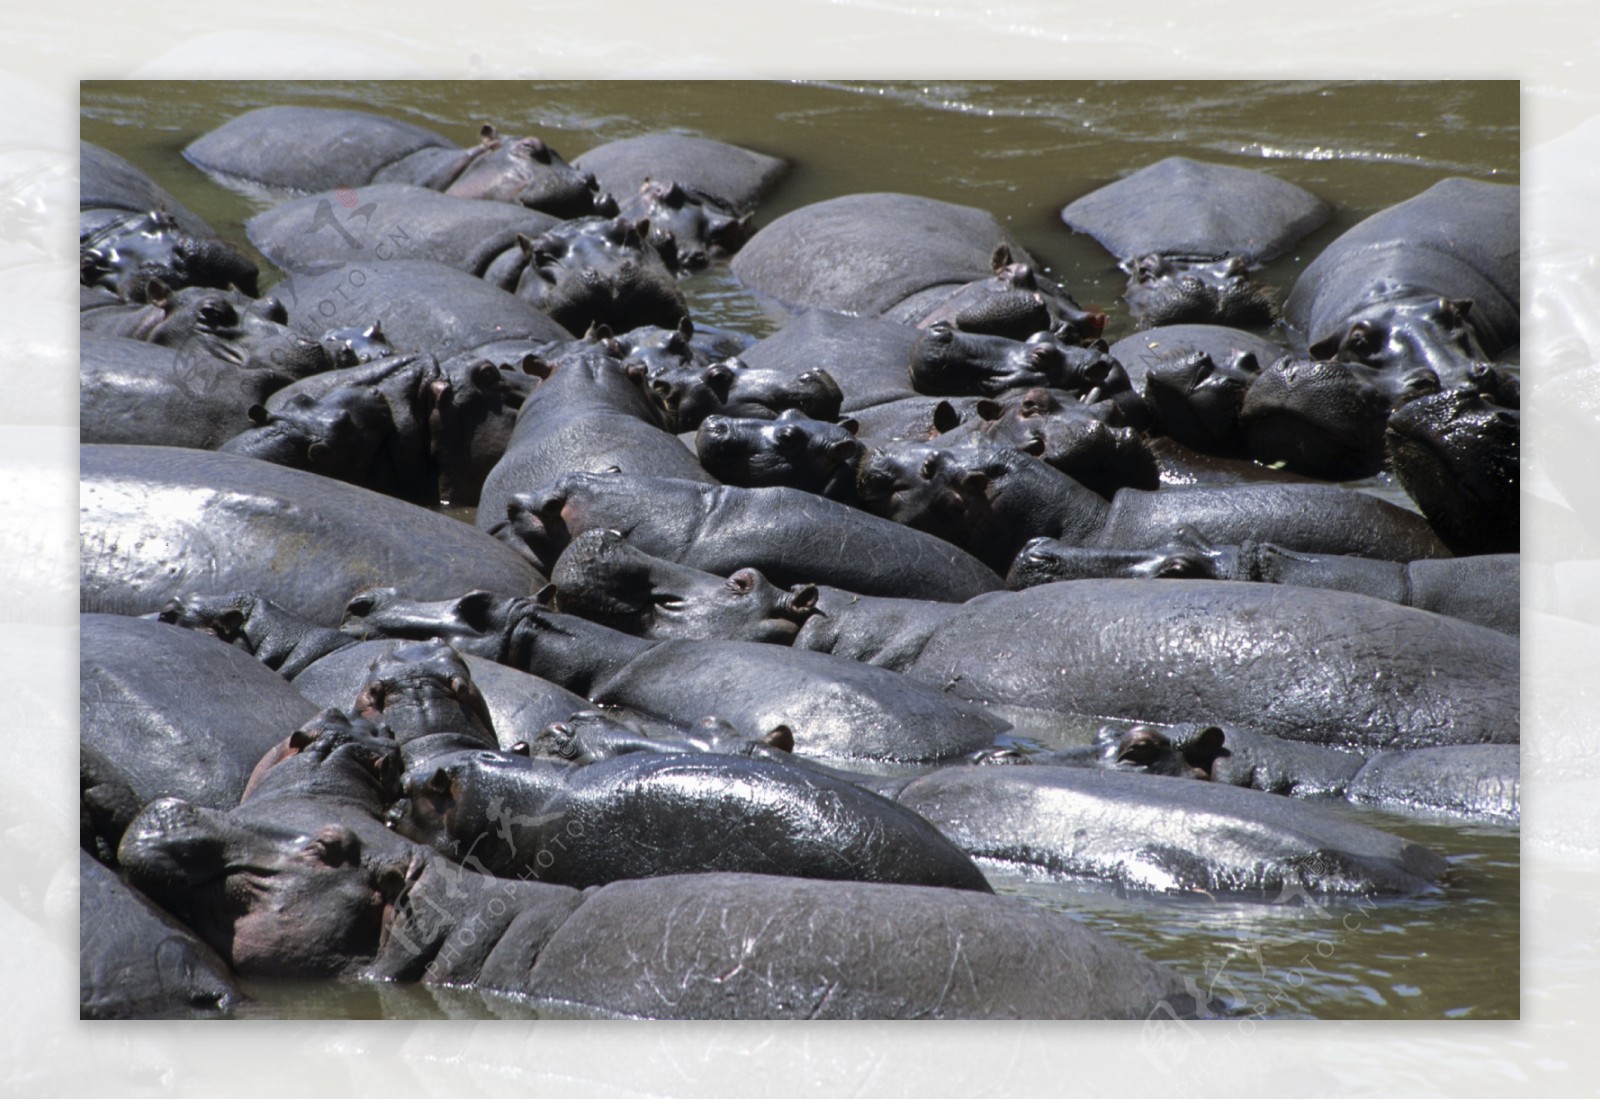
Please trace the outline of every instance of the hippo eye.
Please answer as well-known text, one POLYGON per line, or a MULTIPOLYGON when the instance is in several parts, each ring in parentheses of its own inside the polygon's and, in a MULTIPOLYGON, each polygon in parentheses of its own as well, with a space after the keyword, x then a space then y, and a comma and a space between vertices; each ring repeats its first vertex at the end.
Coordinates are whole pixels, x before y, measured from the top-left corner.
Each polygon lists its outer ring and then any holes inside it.
POLYGON ((212 299, 208 299, 200 305, 197 314, 199 321, 203 324, 215 327, 227 325, 232 323, 237 318, 230 304, 223 301, 212 299))

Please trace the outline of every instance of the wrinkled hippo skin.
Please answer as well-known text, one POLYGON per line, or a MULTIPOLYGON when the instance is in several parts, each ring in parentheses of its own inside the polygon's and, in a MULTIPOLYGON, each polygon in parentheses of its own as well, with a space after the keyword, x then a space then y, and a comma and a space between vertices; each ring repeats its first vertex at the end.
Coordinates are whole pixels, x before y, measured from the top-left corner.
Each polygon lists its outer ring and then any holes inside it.
POLYGON ((1478 745, 1419 749, 1408 752, 1379 754, 1370 758, 1350 784, 1346 796, 1353 801, 1391 808, 1417 810, 1513 824, 1520 820, 1520 757, 1518 745, 1478 745))
POLYGON ((636 194, 648 180, 668 180, 705 193, 727 203, 742 213, 750 210, 779 183, 789 169, 786 161, 719 141, 673 133, 653 133, 603 144, 573 159, 575 167, 593 174, 603 189, 618 197, 636 194))
POLYGON ((237 804, 254 765, 271 746, 313 715, 317 709, 283 679, 242 652, 204 634, 139 619, 95 614, 80 616, 80 741, 84 751, 85 810, 97 821, 93 829, 112 851, 129 815, 119 804, 97 805, 101 786, 129 792, 135 809, 161 796, 175 795, 208 807, 227 808, 237 804))
POLYGON ((1183 1015, 1199 1010, 1174 974, 1065 917, 1008 899, 967 892, 861 883, 830 883, 765 876, 696 875, 615 883, 589 895, 583 906, 550 940, 533 965, 528 981, 539 998, 618 1016, 687 1019, 780 1018, 1075 1018, 1144 1016, 1161 1004, 1183 1015), (623 940, 607 940, 619 926, 632 930, 623 940), (946 980, 953 965, 963 977, 955 983, 946 980), (885 929, 895 944, 885 951, 885 929))
MULTIPOLYGON (((571 474, 508 503, 509 518, 500 529, 506 538, 526 543, 537 560, 552 563, 571 538, 595 528, 619 530, 638 550, 721 576, 743 567, 757 568, 774 584, 825 583, 870 595, 905 596, 958 602, 1002 586, 998 575, 962 550, 936 538, 803 491, 784 488, 754 489, 704 485, 685 480, 624 475, 571 474)), ((495 525, 480 510, 479 526, 495 525)))
POLYGON ((907 672, 972 700, 1166 723, 1199 720, 1250 726, 1279 737, 1369 750, 1450 744, 1515 743, 1519 740, 1519 659, 1516 639, 1482 627, 1349 593, 1288 586, 1205 581, 1158 585, 1135 580, 1064 582, 974 601, 936 631, 907 672), (1051 628, 1062 621, 1077 624, 1070 633, 1051 628))
POLYGON ((1162 776, 1144 776, 1098 770, 1041 766, 1033 767, 946 768, 910 783, 898 800, 934 822, 964 850, 977 858, 1036 868, 1059 876, 1109 881, 1120 887, 1142 890, 1269 893, 1302 888, 1317 894, 1412 894, 1429 891, 1445 872, 1445 860, 1426 848, 1305 803, 1223 785, 1162 776), (1199 816, 1208 823, 1202 833, 1192 824, 1199 816))
POLYGON ((984 876, 932 826, 899 806, 844 781, 775 761, 744 759, 718 754, 634 754, 582 766, 491 752, 458 753, 408 773, 405 800, 394 813, 396 831, 486 873, 584 888, 623 879, 720 871, 945 887, 989 892, 984 876))
POLYGON ((545 579, 518 556, 453 519, 351 486, 238 456, 170 448, 84 446, 80 465, 81 610, 139 615, 160 610, 170 598, 190 592, 253 591, 316 623, 333 624, 352 593, 379 583, 400 583, 421 597, 450 595, 477 587, 524 593, 543 585, 545 579))
POLYGON ((230 1016, 243 998, 226 965, 214 951, 86 853, 79 852, 80 961, 80 1019, 138 1019, 230 1016))

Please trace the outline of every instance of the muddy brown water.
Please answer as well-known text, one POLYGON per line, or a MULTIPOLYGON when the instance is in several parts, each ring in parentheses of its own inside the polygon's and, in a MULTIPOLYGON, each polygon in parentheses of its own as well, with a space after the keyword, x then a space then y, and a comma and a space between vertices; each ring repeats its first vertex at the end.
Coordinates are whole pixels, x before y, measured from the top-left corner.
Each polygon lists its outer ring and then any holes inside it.
MULTIPOLYGON (((1124 278, 1101 247, 1060 225, 1060 206, 1139 167, 1173 154, 1263 170, 1302 185, 1335 205, 1335 220, 1266 268, 1261 278, 1283 294, 1324 245, 1358 220, 1450 176, 1519 183, 1520 109, 1515 82, 1190 82, 1167 83, 1049 82, 804 83, 88 82, 82 86, 81 136, 132 160, 235 243, 246 245, 240 224, 269 203, 214 184, 180 157, 187 142, 246 110, 277 103, 372 110, 428 126, 466 146, 486 120, 506 133, 535 132, 569 159, 603 142, 659 130, 682 130, 790 158, 793 172, 757 211, 758 226, 807 203, 856 191, 904 191, 988 209, 1083 303, 1107 310, 1109 339, 1133 331, 1118 298, 1124 278)), ((997 889, 1072 915, 1179 969, 1202 990, 1229 1000, 1243 1017, 1514 1019, 1519 1013, 1519 839, 1517 830, 1352 810, 1361 819, 1432 845, 1450 859, 1449 880, 1441 894, 1420 899, 1334 902, 1297 896, 1244 900, 1199 896, 1153 897, 1044 881, 989 867, 997 889)), ((523 1004, 466 992, 256 982, 246 1015, 314 1017, 488 1017, 537 1014, 523 1004)), ((720 271, 698 276, 687 287, 696 319, 762 336, 780 323, 720 271)), ((1028 729, 1040 742, 1080 741, 1093 722, 1028 729)))

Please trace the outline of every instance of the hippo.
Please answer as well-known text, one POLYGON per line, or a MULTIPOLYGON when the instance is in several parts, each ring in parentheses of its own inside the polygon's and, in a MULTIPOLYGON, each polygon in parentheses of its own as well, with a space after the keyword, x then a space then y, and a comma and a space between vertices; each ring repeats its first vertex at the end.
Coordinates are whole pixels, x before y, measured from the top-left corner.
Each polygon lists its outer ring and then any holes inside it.
POLYGON ((1359 750, 1518 742, 1519 664, 1517 640, 1483 627, 1352 593, 1300 587, 1197 580, 1178 584, 1151 584, 1142 580, 1064 581, 971 602, 935 629, 905 672, 975 702, 1044 708, 1157 723, 1192 721, 1244 724, 1279 737, 1359 750))
POLYGON ((1499 405, 1471 386, 1462 386, 1403 405, 1389 415, 1384 444, 1396 477, 1453 552, 1460 554, 1516 553, 1520 545, 1519 499, 1520 410, 1499 405))
POLYGON ((1303 189, 1260 171, 1169 157, 1077 199, 1061 211, 1061 219, 1073 230, 1090 235, 1116 257, 1130 276, 1126 298, 1146 325, 1205 324, 1264 326, 1275 318, 1270 299, 1248 279, 1248 271, 1287 251, 1294 243, 1329 220, 1333 208, 1303 189))
POLYGON ((857 498, 871 512, 933 534, 962 548, 1002 574, 1029 540, 1040 535, 1102 549, 1141 548, 1184 524, 1215 532, 1219 541, 1268 540, 1309 552, 1351 554, 1403 561, 1449 553, 1421 517, 1384 501, 1335 486, 1308 484, 1272 484, 1117 491, 1110 502, 1034 457, 972 434, 948 449, 932 444, 905 443, 874 450, 858 465, 857 498))
POLYGON ((1030 262, 1016 262, 1007 243, 998 244, 991 256, 992 276, 967 283, 952 291, 932 290, 936 304, 929 310, 926 295, 915 295, 883 314, 886 320, 915 324, 922 329, 938 324, 952 325, 966 332, 1022 339, 1040 331, 1069 332, 1076 338, 1094 338, 1104 329, 1105 315, 1097 310, 1082 310, 1059 285, 1043 277, 1030 262))
POLYGON ((407 773, 405 799, 392 811, 396 831, 486 873, 584 888, 630 878, 723 871, 942 887, 991 892, 980 871, 938 831, 909 810, 842 780, 775 762, 722 755, 635 753, 580 766, 495 752, 462 752, 407 773))
POLYGON ((258 270, 255 264, 235 248, 216 237, 198 237, 184 230, 173 215, 159 208, 106 223, 80 238, 80 280, 84 285, 106 287, 133 301, 143 298, 152 277, 173 288, 197 286, 236 290, 253 297, 258 293, 258 270))
POLYGON ((853 415, 863 409, 917 396, 908 375, 909 356, 920 331, 914 327, 866 317, 851 317, 816 308, 792 318, 781 329, 738 355, 750 367, 795 377, 812 370, 824 369, 842 390, 841 412, 853 415))
MULTIPOLYGON (((998 246, 1006 248, 1006 256, 1032 266, 1033 260, 988 212, 903 193, 853 194, 812 204, 787 214, 757 232, 731 262, 732 273, 749 288, 791 309, 814 308, 868 317, 883 317, 914 324, 970 283, 993 278, 998 246)), ((1082 310, 1061 291, 1060 299, 1074 337, 1098 336, 1105 315, 1082 310)))
POLYGON ((1120 889, 1278 896, 1287 890, 1356 895, 1434 893, 1447 868, 1444 859, 1424 846, 1354 822, 1327 809, 1250 790, 1165 776, 1137 775, 1115 771, 1039 766, 1031 767, 944 768, 912 782, 901 792, 898 802, 929 819, 975 859, 1028 868, 1051 875, 1108 882, 1120 889))
MULTIPOLYGON (((315 713, 316 708, 275 673, 242 652, 202 633, 123 616, 88 614, 80 621, 80 739, 85 753, 86 790, 110 784, 129 792, 134 810, 157 798, 170 795, 223 810, 237 805, 252 768, 268 748, 315 713)), ((98 833, 112 852, 129 816, 113 812, 98 833)))
POLYGON ((1500 554, 1395 562, 1343 555, 1302 554, 1271 543, 1246 542, 1232 546, 1217 546, 1192 527, 1182 527, 1162 546, 1136 550, 1111 550, 1073 546, 1048 538, 1031 540, 1017 556, 1007 577, 1007 588, 1020 589, 1057 581, 1140 577, 1225 580, 1297 585, 1353 592, 1457 618, 1509 634, 1518 634, 1520 554, 1500 554))
POLYGON ((486 530, 506 521, 508 508, 517 495, 574 471, 600 472, 610 470, 711 483, 715 480, 698 465, 693 454, 663 428, 653 405, 628 376, 603 341, 585 341, 540 360, 535 367, 548 377, 525 399, 503 455, 486 477, 479 497, 478 526, 486 530))
POLYGON ((537 138, 505 139, 489 124, 480 128, 477 145, 463 149, 424 127, 358 111, 276 105, 250 111, 197 138, 183 149, 184 158, 225 184, 259 190, 317 193, 372 184, 399 183, 455 192, 466 198, 489 198, 521 203, 563 217, 590 213, 594 180, 571 168, 537 138))
POLYGON ((458 521, 352 486, 239 456, 173 448, 87 445, 80 450, 81 610, 135 615, 158 611, 172 598, 187 592, 251 590, 314 622, 333 624, 352 593, 380 582, 404 584, 422 598, 481 587, 508 592, 531 592, 546 582, 524 559, 458 521))
POLYGON ((647 238, 649 224, 632 222, 623 217, 607 218, 595 216, 561 222, 535 238, 519 237, 518 243, 527 260, 513 289, 517 296, 531 303, 569 331, 581 334, 593 324, 603 324, 621 332, 644 324, 673 328, 689 314, 687 303, 664 259, 647 238))
POLYGON ((79 140, 79 172, 80 240, 109 224, 121 221, 131 215, 144 216, 153 211, 160 211, 173 220, 181 231, 197 239, 215 239, 218 235, 210 225, 155 182, 146 173, 123 158, 99 146, 79 140))
POLYGON ((332 371, 359 365, 396 354, 396 350, 383 333, 379 323, 374 322, 366 326, 351 325, 333 328, 324 333, 320 341, 329 359, 332 371))
POLYGON ((742 734, 729 723, 709 715, 680 735, 651 735, 636 728, 640 725, 597 710, 581 710, 544 728, 527 746, 529 757, 585 765, 633 753, 711 753, 777 761, 788 759, 793 749, 793 734, 781 725, 760 739, 742 734))
POLYGON ((703 269, 714 259, 726 259, 740 248, 751 232, 751 215, 747 212, 742 214, 724 200, 695 188, 687 187, 675 180, 658 178, 644 181, 636 191, 618 200, 616 213, 634 223, 648 225, 648 239, 674 272, 691 272, 703 269))
POLYGON ((574 158, 575 167, 593 174, 600 187, 616 197, 638 194, 648 181, 672 181, 691 191, 708 195, 745 215, 783 179, 789 169, 788 161, 715 140, 676 133, 652 133, 599 145, 574 158))
POLYGON ((686 355, 677 361, 669 356, 654 356, 646 362, 634 351, 623 359, 624 371, 642 390, 656 410, 662 425, 676 435, 696 430, 707 417, 715 415, 769 420, 791 410, 820 419, 837 419, 843 399, 842 390, 825 369, 806 370, 794 376, 784 372, 751 368, 737 356, 714 362, 699 362, 697 356, 686 355))
POLYGON ((432 260, 483 278, 504 290, 513 289, 524 258, 516 237, 535 237, 559 223, 558 217, 516 206, 447 195, 423 187, 392 183, 325 192, 281 203, 246 221, 245 228, 252 245, 285 271, 309 276, 346 265, 401 260, 432 260))
POLYGON ((1214 364, 1238 364, 1246 354, 1259 366, 1273 362, 1289 352, 1290 348, 1258 334, 1223 325, 1191 324, 1176 324, 1149 328, 1119 340, 1110 346, 1108 354, 1121 365, 1134 391, 1144 393, 1146 376, 1151 365, 1168 360, 1180 353, 1200 352, 1208 356, 1214 364))
POLYGON ((1370 216, 1329 245, 1302 273, 1285 304, 1284 317, 1304 337, 1315 359, 1339 358, 1385 369, 1432 368, 1446 388, 1454 386, 1472 365, 1505 355, 1520 339, 1520 252, 1519 187, 1458 178, 1443 179, 1417 196, 1370 216))
POLYGON ((629 545, 616 531, 591 530, 571 540, 551 571, 555 608, 644 638, 753 641, 784 645, 791 642, 815 607, 816 587, 801 585, 790 591, 779 590, 756 569, 739 569, 725 579, 646 554, 629 545))
POLYGON ((505 541, 519 546, 548 569, 572 538, 594 528, 617 530, 642 551, 719 575, 746 567, 758 569, 775 584, 826 583, 871 595, 904 596, 959 602, 1001 587, 1000 575, 957 547, 935 537, 800 490, 784 488, 744 489, 673 478, 622 474, 573 473, 510 500, 503 522, 496 522, 480 508, 478 524, 505 541))
POLYGON ((240 591, 221 595, 187 594, 170 599, 159 611, 143 617, 208 634, 247 653, 289 681, 327 655, 355 644, 356 640, 343 632, 319 625, 284 608, 254 592, 240 591))
POLYGON ((747 488, 790 487, 848 503, 854 496, 857 463, 867 449, 855 436, 856 422, 848 419, 837 424, 811 418, 796 410, 787 410, 773 420, 754 420, 714 415, 702 421, 695 435, 695 452, 703 469, 722 483, 747 488))
MULTIPOLYGON (((171 290, 158 278, 146 283, 144 304, 126 303, 105 292, 80 295, 80 326, 84 331, 141 340, 176 349, 187 364, 204 355, 240 369, 267 372, 273 386, 326 371, 331 365, 319 341, 299 334, 286 326, 287 314, 277 298, 252 300, 226 292, 199 287, 171 290)), ((195 367, 190 372, 204 376, 204 368, 195 367)))
POLYGON ((449 600, 440 606, 399 598, 358 597, 346 628, 367 637, 448 637, 456 646, 533 673, 603 705, 623 707, 683 726, 713 713, 753 736, 764 737, 780 725, 789 728, 798 753, 904 762, 942 761, 989 745, 1009 724, 980 708, 949 697, 928 686, 870 665, 825 654, 750 642, 639 639, 585 619, 549 611, 533 598, 501 599, 464 621, 449 600))
POLYGON ((293 273, 273 289, 286 300, 292 327, 316 341, 333 326, 379 324, 393 347, 402 352, 426 352, 443 358, 493 342, 520 337, 542 342, 572 339, 571 333, 531 304, 482 280, 437 261, 393 259, 349 264, 313 274, 293 273))
POLYGON ((272 370, 245 370, 205 352, 199 343, 170 348, 124 337, 85 332, 80 337, 79 440, 83 443, 111 443, 216 449, 234 436, 253 427, 247 410, 264 403, 271 394, 292 380, 272 370))
POLYGON ((244 999, 227 966, 217 953, 85 852, 80 852, 78 887, 80 918, 80 1019, 131 1019, 229 1017, 244 999))

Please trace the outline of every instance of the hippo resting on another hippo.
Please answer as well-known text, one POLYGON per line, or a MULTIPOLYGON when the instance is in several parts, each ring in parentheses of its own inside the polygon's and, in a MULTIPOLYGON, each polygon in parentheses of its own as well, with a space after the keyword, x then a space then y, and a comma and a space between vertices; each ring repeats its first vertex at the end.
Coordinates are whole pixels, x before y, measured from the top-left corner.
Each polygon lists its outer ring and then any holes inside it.
POLYGON ((1332 208, 1303 189, 1261 172, 1171 157, 1080 198, 1061 211, 1062 220, 1074 230, 1091 235, 1115 256, 1130 277, 1126 296, 1133 311, 1148 325, 1192 323, 1263 326, 1274 320, 1270 299, 1247 279, 1249 270, 1279 255, 1330 218, 1332 208))
POLYGON ((1520 247, 1519 188, 1456 178, 1443 180, 1413 198, 1372 215, 1332 243, 1305 269, 1284 306, 1286 320, 1304 336, 1314 358, 1339 358, 1388 369, 1431 367, 1448 389, 1474 364, 1500 357, 1517 346, 1520 336, 1520 247))
POLYGON ((376 590, 355 596, 343 629, 360 637, 447 638, 458 651, 473 653, 531 672, 601 704, 621 706, 683 726, 712 713, 759 738, 784 725, 791 732, 798 751, 809 754, 910 762, 945 760, 987 746, 1009 725, 985 710, 888 671, 820 653, 803 653, 768 644, 733 641, 646 641, 577 617, 548 611, 533 598, 498 598, 483 601, 427 603, 376 590))
POLYGON ((271 189, 314 193, 375 183, 407 183, 472 198, 515 202, 565 218, 592 211, 594 179, 574 170, 537 138, 502 139, 490 125, 482 127, 476 147, 459 149, 439 135, 416 125, 355 111, 276 105, 248 112, 191 142, 182 153, 191 163, 231 184, 251 184, 271 189))
POLYGON ((1014 258, 1033 269, 1031 258, 988 212, 904 194, 876 193, 843 196, 794 210, 756 233, 731 263, 732 272, 746 285, 792 309, 815 308, 912 324, 923 322, 971 284, 979 284, 956 310, 963 323, 983 328, 997 317, 1009 331, 1013 314, 1032 319, 1044 316, 1074 339, 1094 338, 1105 324, 1103 314, 1082 310, 1064 291, 1029 272, 1025 286, 1012 267, 1014 258))
POLYGON ((1519 484, 1520 410, 1502 405, 1470 385, 1414 400, 1390 414, 1384 442, 1396 477, 1452 551, 1459 554, 1491 554, 1516 552, 1520 545, 1520 497, 1519 484))
POLYGON ((620 199, 638 193, 648 181, 673 181, 689 189, 705 193, 745 214, 780 182, 789 169, 787 161, 719 141, 673 133, 653 133, 600 145, 573 159, 581 171, 592 173, 602 188, 620 199))
POLYGON ((238 456, 169 447, 83 446, 80 487, 81 610, 135 615, 159 611, 174 595, 250 589, 317 623, 333 623, 352 593, 378 583, 402 583, 421 596, 446 596, 480 586, 506 592, 530 592, 545 582, 522 558, 458 521, 356 487, 238 456))
POLYGON ((1017 555, 1007 579, 1008 588, 1021 589, 1056 581, 1139 577, 1224 580, 1298 585, 1354 592, 1462 619, 1510 634, 1518 634, 1520 554, 1503 554, 1393 562, 1341 555, 1314 555, 1295 552, 1270 543, 1245 542, 1237 545, 1214 545, 1193 527, 1182 527, 1165 545, 1141 550, 1111 550, 1072 546, 1053 539, 1034 539, 1017 555))
POLYGON ((591 529, 615 529, 642 551, 712 573, 726 574, 747 566, 758 569, 776 584, 829 583, 867 594, 958 601, 1002 587, 999 575, 951 543, 801 490, 784 488, 746 489, 640 475, 573 473, 526 494, 512 496, 502 522, 480 508, 478 524, 550 567, 571 539, 591 529))

